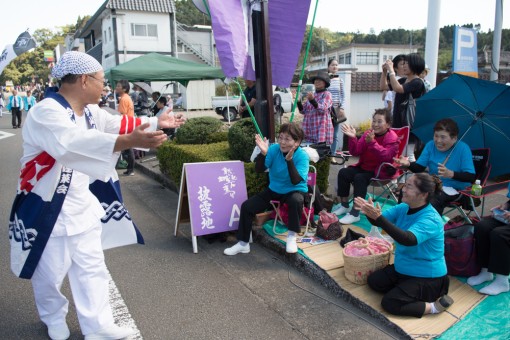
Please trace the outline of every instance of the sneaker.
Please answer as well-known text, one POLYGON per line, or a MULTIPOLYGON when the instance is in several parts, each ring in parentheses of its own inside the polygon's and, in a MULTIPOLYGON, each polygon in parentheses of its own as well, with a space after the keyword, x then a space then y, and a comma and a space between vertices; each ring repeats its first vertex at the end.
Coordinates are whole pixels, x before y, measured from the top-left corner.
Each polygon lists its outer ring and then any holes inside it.
POLYGON ((128 170, 122 173, 127 176, 134 176, 135 172, 134 174, 134 171, 130 170, 128 170))
POLYGON ((52 326, 48 326, 48 333, 49 337, 53 340, 65 340, 69 338, 70 336, 70 331, 66 323, 52 326))
POLYGON ((454 302, 454 300, 450 297, 451 296, 445 295, 439 298, 434 302, 434 306, 437 311, 441 313, 442 312, 443 312, 451 306, 454 302))
POLYGON ((233 246, 224 250, 224 254, 227 255, 231 256, 235 255, 239 253, 249 253, 250 251, 250 247, 248 243, 246 246, 242 246, 239 241, 238 243, 237 243, 233 246))
POLYGON ((340 204, 336 209, 332 210, 332 213, 336 215, 342 215, 348 213, 351 209, 348 207, 344 207, 344 206, 340 204))
POLYGON ((298 249, 298 247, 296 241, 296 236, 288 236, 286 242, 286 252, 289 253, 297 253, 298 249))
POLYGON ((352 224, 356 222, 360 221, 360 216, 354 216, 349 213, 342 218, 338 221, 342 224, 352 224))
POLYGON ((85 340, 111 340, 122 339, 134 334, 135 332, 133 329, 125 327, 120 327, 115 325, 108 327, 104 328, 97 332, 91 334, 85 335, 85 340))

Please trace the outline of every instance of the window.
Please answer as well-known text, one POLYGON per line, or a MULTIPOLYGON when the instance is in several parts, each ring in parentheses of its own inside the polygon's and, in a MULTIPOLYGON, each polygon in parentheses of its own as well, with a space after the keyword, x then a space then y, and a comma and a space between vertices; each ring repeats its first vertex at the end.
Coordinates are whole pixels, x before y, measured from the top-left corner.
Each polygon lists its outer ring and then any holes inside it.
POLYGON ((153 24, 136 24, 132 23, 131 26, 131 35, 133 36, 148 37, 156 37, 158 36, 157 31, 157 25, 153 24))
POLYGON ((362 65, 376 65, 378 64, 379 54, 378 52, 358 52, 357 55, 357 64, 362 65))
POLYGON ((341 65, 350 65, 351 63, 351 53, 346 53, 344 54, 340 54, 338 59, 338 63, 341 65))
POLYGON ((108 27, 108 38, 111 42, 112 38, 112 32, 111 27, 108 27))
POLYGON ((107 40, 106 29, 104 32, 104 40, 106 44, 107 40))

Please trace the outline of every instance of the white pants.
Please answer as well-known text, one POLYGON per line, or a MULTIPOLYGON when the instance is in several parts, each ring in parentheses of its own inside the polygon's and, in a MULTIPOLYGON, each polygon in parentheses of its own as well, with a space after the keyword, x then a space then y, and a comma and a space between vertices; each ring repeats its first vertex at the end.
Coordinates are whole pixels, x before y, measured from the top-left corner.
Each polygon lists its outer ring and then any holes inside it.
POLYGON ((83 233, 72 236, 50 237, 37 267, 32 278, 32 282, 36 305, 41 319, 48 327, 65 323, 69 301, 61 292, 61 288, 64 278, 68 275, 81 329, 84 335, 96 332, 103 328, 113 325, 114 321, 109 301, 109 275, 104 260, 104 256, 101 244, 101 225, 99 221, 95 227, 83 233))

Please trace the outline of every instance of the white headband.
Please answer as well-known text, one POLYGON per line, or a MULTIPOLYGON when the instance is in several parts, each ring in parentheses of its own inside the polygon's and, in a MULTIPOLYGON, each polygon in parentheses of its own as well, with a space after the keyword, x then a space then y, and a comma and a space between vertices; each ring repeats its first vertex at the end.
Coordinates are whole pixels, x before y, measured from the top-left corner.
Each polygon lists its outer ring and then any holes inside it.
POLYGON ((64 53, 58 62, 52 70, 51 73, 54 78, 60 79, 69 74, 75 74, 75 75, 96 73, 97 72, 103 70, 102 66, 96 59, 89 55, 85 53, 74 51, 71 51, 64 53))

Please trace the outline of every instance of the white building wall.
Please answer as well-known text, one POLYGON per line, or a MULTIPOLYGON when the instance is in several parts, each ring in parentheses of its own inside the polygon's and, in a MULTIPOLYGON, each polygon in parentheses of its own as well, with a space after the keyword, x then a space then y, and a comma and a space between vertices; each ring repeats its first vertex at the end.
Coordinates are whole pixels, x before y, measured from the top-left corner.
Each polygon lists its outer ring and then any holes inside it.
POLYGON ((362 122, 367 120, 371 120, 373 114, 375 109, 384 108, 384 104, 382 100, 382 92, 351 92, 351 110, 348 114, 348 119, 347 123, 352 125, 357 126, 362 122))
POLYGON ((127 11, 123 12, 119 11, 117 14, 117 33, 119 56, 119 65, 143 54, 130 54, 129 51, 171 52, 170 19, 168 13, 152 13, 127 11), (147 37, 133 36, 131 33, 131 24, 153 24, 157 25, 157 37, 147 37))

